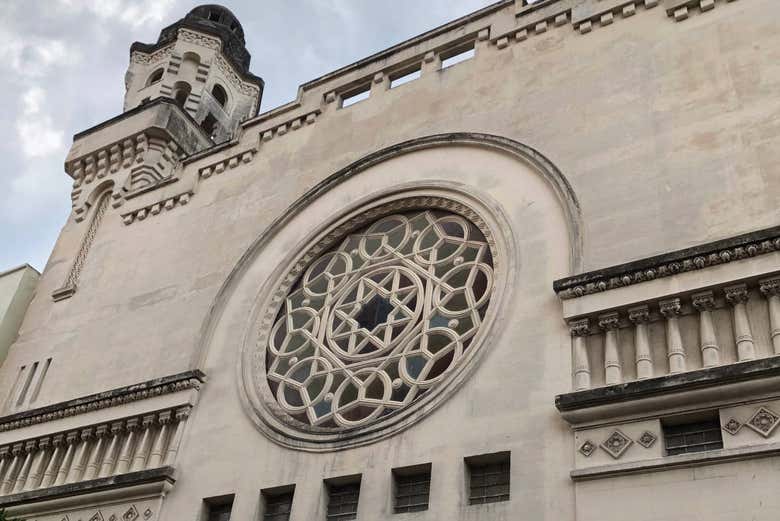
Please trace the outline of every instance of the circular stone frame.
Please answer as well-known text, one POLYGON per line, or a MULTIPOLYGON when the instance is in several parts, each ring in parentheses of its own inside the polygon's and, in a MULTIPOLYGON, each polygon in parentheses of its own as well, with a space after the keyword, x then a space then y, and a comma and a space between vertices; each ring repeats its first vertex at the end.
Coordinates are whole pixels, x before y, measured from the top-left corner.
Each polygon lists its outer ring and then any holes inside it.
POLYGON ((389 437, 419 421, 450 397, 475 369, 499 328, 496 324, 504 319, 507 288, 511 288, 518 258, 508 222, 497 203, 480 194, 472 187, 449 182, 423 182, 395 188, 387 193, 358 201, 338 217, 309 233, 276 269, 260 289, 251 314, 250 326, 245 335, 240 360, 241 388, 247 409, 258 428, 270 439, 286 447, 317 452, 330 451, 365 445, 389 437), (377 219, 397 212, 437 209, 460 215, 472 222, 484 235, 493 257, 494 285, 482 324, 467 352, 455 367, 451 368, 441 382, 406 406, 366 425, 337 430, 307 425, 294 419, 281 409, 267 381, 265 364, 268 335, 274 325, 277 313, 288 293, 312 262, 337 244, 344 237, 377 219))

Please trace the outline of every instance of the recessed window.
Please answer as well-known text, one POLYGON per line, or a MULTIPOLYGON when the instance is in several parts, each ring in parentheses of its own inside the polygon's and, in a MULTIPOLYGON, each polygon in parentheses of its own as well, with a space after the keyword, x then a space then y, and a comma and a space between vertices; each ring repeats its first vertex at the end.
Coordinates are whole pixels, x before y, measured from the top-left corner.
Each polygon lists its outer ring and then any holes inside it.
POLYGON ((212 95, 217 102, 220 106, 225 107, 227 100, 227 93, 223 87, 219 84, 215 84, 212 89, 212 95))
POLYGON ((206 499, 204 501, 204 514, 201 518, 205 521, 230 521, 234 498, 234 494, 222 496, 206 499))
POLYGON ((175 101, 180 107, 184 108, 187 101, 191 92, 191 86, 186 82, 177 82, 174 86, 173 90, 172 95, 175 101))
POLYGON ((720 423, 717 414, 711 414, 707 417, 688 419, 687 421, 681 422, 674 419, 663 421, 662 425, 666 451, 668 456, 709 451, 723 448, 723 443, 720 423))
POLYGON ((208 136, 213 140, 216 138, 218 127, 218 123, 216 119, 212 114, 208 114, 201 123, 201 127, 208 136))
POLYGON ((158 82, 162 79, 164 70, 162 68, 158 68, 160 69, 155 70, 149 77, 146 85, 148 86, 158 82))
POLYGON ((441 68, 445 69, 475 57, 475 50, 474 45, 472 42, 469 47, 462 47, 441 55, 442 62, 441 63, 441 68))
POLYGON ((357 519, 357 510, 359 498, 360 486, 360 476, 349 478, 343 478, 335 480, 331 480, 326 483, 328 490, 328 504, 326 518, 329 521, 347 521, 357 519))
POLYGON ((263 490, 262 495, 264 505, 263 516, 263 521, 289 521, 291 513, 295 487, 295 485, 263 490))
POLYGON ((357 90, 348 93, 341 96, 341 107, 345 108, 367 99, 370 97, 370 86, 364 86, 357 90))
POLYGON ((431 476, 431 464, 417 466, 393 470, 394 484, 394 513, 403 513, 423 511, 428 509, 429 503, 431 476))
POLYGON ((390 75, 390 88, 392 89, 418 79, 421 77, 421 70, 418 65, 417 69, 407 70, 396 75, 390 75))
POLYGON ((510 497, 510 452, 504 452, 493 454, 466 458, 468 481, 469 504, 474 505, 508 501, 510 497))

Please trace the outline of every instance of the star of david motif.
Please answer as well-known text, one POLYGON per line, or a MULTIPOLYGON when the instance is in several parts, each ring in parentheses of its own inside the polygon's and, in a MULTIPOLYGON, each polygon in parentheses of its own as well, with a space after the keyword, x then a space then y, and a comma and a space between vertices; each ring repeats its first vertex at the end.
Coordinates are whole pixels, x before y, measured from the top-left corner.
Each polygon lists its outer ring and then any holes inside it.
POLYGON ((481 230, 461 216, 441 211, 414 211, 381 218, 362 230, 345 237, 334 250, 323 252, 308 265, 287 295, 268 335, 266 354, 266 380, 283 411, 306 424, 331 428, 361 426, 407 406, 442 381, 464 356, 479 329, 493 289, 492 253, 481 230))

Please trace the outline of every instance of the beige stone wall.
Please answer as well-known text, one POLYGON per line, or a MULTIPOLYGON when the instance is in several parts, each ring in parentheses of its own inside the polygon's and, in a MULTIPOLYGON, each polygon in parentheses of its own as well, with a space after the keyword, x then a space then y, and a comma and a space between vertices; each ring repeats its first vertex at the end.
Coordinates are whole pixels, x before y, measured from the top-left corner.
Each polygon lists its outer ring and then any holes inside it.
POLYGON ((296 483, 294 521, 323 518, 323 478, 363 473, 360 519, 392 519, 390 469, 420 463, 433 463, 431 510, 409 518, 465 520, 487 519, 622 520, 628 511, 636 521, 682 518, 670 512, 697 510, 701 518, 737 521, 774 518, 769 489, 751 486, 750 494, 727 493, 754 475, 770 479, 777 462, 764 460, 586 482, 576 489, 568 474, 574 467, 573 434, 554 409, 554 395, 571 390, 570 338, 551 284, 556 278, 777 224, 780 88, 780 5, 774 0, 738 0, 675 22, 661 4, 582 35, 566 22, 498 44, 499 29, 514 24, 515 7, 511 4, 382 58, 320 79, 302 88, 297 102, 245 124, 237 143, 186 163, 181 176, 196 187, 187 204, 137 220, 127 207, 108 210, 89 252, 75 296, 54 304, 49 295, 61 285, 79 248, 85 224, 69 219, 49 261, 19 339, 0 371, 0 400, 9 392, 14 368, 34 360, 55 358, 39 403, 47 404, 200 367, 209 376, 184 438, 178 483, 166 499, 160 520, 196 519, 202 498, 237 493, 233 519, 251 519, 257 515, 260 489, 296 483), (347 208, 399 186, 454 184, 487 200, 506 218, 517 251, 515 277, 479 364, 458 390, 427 418, 401 433, 367 447, 317 454, 281 448, 259 433, 242 403, 239 362, 258 292, 281 262, 321 225, 347 208), (364 170, 295 207, 284 227, 276 227, 267 242, 254 244, 273 222, 319 183, 364 156, 410 139, 455 132, 492 134, 531 146, 553 163, 569 183, 579 203, 581 234, 573 237, 565 206, 537 167, 483 145, 453 145, 409 153, 364 170), (484 507, 466 507, 463 457, 512 450, 512 501, 484 507), (385 91, 384 68, 481 32, 474 59, 440 71, 427 61, 419 81, 385 91), (341 110, 328 96, 367 79, 373 87, 370 99, 341 110), (699 511, 704 496, 721 498, 699 511))
POLYGON ((39 278, 38 272, 29 266, 26 265, 0 273, 0 366, 4 361, 9 349, 16 339, 27 308, 34 295, 37 282, 39 278))

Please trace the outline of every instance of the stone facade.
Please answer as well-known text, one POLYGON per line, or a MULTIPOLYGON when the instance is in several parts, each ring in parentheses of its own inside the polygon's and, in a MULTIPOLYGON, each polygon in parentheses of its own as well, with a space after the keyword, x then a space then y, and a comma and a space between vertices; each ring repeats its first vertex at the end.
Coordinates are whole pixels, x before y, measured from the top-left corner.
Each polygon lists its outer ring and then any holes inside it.
POLYGON ((780 408, 780 232, 776 207, 778 194, 780 5, 774 0, 517 0, 498 3, 300 86, 296 101, 254 116, 261 92, 234 37, 240 26, 226 9, 206 5, 163 31, 157 45, 133 45, 125 113, 77 135, 66 161, 74 207, 41 278, 18 338, 0 369, 0 399, 20 393, 15 377, 22 366, 49 361, 34 404, 4 410, 0 419, 0 505, 32 521, 121 519, 209 521, 222 509, 232 510, 231 519, 346 519, 485 520, 531 519, 583 521, 693 519, 776 520, 780 408), (196 80, 234 82, 246 108, 219 140, 204 129, 202 116, 213 105, 142 84, 153 63, 164 63, 163 86, 192 71, 196 80), (189 70, 174 58, 186 48, 202 58, 189 70))

